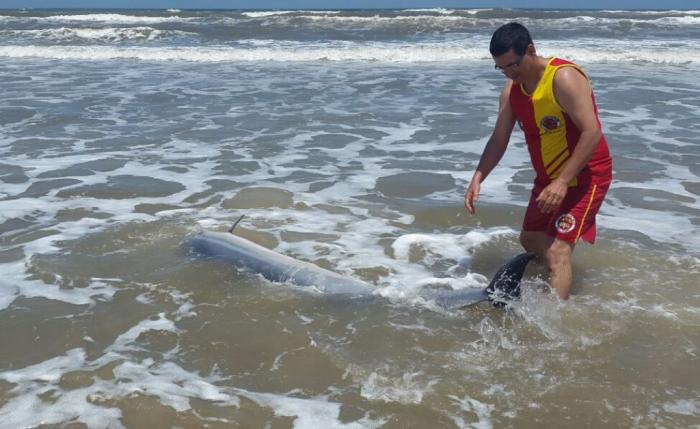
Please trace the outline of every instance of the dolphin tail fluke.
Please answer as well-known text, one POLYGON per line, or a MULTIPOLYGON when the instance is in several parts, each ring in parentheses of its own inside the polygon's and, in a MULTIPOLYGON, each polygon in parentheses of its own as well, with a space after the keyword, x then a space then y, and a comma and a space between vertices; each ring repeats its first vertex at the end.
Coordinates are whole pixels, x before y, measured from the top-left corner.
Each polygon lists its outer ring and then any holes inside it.
POLYGON ((535 253, 527 252, 518 255, 511 259, 498 270, 485 290, 488 296, 489 301, 496 307, 501 307, 505 306, 507 301, 519 298, 521 293, 521 279, 528 264, 536 255, 535 253))
POLYGON ((483 289, 474 289, 470 288, 459 290, 454 290, 438 293, 435 297, 435 303, 439 306, 449 311, 460 309, 488 300, 496 307, 504 307, 509 301, 520 297, 520 283, 525 270, 529 262, 535 257, 535 253, 523 253, 514 257, 499 268, 487 287, 483 289))

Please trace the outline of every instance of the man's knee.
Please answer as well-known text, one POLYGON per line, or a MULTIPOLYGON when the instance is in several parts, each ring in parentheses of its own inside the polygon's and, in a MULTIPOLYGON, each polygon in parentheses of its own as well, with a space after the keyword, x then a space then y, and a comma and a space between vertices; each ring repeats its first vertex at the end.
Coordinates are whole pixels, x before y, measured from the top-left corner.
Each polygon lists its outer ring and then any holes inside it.
POLYGON ((541 251, 538 248, 539 241, 535 233, 526 231, 521 231, 519 239, 522 246, 526 251, 538 253, 541 251))
POLYGON ((531 231, 521 231, 520 238, 520 242, 522 246, 526 251, 536 253, 539 258, 544 258, 546 251, 550 244, 552 239, 543 232, 531 231))
POLYGON ((573 251, 573 245, 563 240, 556 239, 550 245, 545 254, 546 259, 550 269, 563 264, 568 264, 571 262, 571 258, 573 251))

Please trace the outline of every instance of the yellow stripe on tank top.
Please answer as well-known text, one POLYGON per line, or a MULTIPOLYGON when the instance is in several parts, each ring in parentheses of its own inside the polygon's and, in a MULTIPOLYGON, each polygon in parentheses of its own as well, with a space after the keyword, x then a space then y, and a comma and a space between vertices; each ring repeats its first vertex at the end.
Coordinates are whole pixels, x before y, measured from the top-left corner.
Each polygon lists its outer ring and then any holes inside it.
POLYGON ((555 73, 559 67, 551 65, 551 59, 546 68, 538 86, 532 97, 535 119, 540 132, 540 147, 543 165, 547 167, 547 173, 551 179, 556 178, 560 171, 559 167, 570 157, 566 136, 566 124, 563 113, 555 98, 553 88, 553 81, 555 73), (545 117, 555 117, 559 122, 559 127, 553 130, 549 130, 543 126, 542 121, 545 117), (559 162, 553 162, 557 157, 561 157, 559 162))

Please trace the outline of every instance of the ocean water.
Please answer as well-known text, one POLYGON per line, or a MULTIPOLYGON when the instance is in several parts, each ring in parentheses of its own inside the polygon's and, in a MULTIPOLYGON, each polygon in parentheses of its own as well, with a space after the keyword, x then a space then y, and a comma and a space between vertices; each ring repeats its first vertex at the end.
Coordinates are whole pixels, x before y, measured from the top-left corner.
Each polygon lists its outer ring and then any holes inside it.
POLYGON ((613 428, 700 428, 700 154, 699 11, 427 10, 376 11, 190 11, 0 10, 0 426, 10 428, 409 428, 613 428), (516 130, 505 158, 484 184, 476 217, 465 214, 461 198, 493 125, 503 76, 493 69, 487 45, 494 28, 515 19, 530 27, 541 55, 573 59, 590 73, 614 160, 615 179, 599 216, 597 245, 580 244, 574 254, 575 290, 567 303, 545 293, 542 268, 527 272, 523 299, 506 312, 483 304, 460 312, 444 312, 423 293, 436 288, 483 287, 502 261, 519 252, 518 232, 533 177, 522 135, 516 130), (277 251, 372 284, 376 293, 362 298, 333 296, 267 281, 256 275, 188 255, 181 244, 200 229, 224 230, 245 213, 237 233, 277 251))

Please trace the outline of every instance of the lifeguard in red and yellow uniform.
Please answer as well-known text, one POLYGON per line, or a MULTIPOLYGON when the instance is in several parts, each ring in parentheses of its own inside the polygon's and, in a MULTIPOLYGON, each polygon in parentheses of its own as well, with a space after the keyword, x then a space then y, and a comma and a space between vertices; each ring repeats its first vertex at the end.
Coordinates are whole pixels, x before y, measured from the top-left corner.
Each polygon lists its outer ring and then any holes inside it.
POLYGON ((475 213, 474 203, 478 198, 481 184, 505 153, 516 120, 523 130, 536 177, 521 233, 520 240, 525 249, 536 253, 546 262, 550 271, 550 284, 563 300, 569 297, 572 281, 571 258, 576 243, 580 238, 593 244, 596 234, 595 219, 612 179, 612 161, 606 140, 602 133, 595 98, 587 75, 574 63, 558 58, 545 58, 538 56, 529 33, 525 27, 517 23, 510 23, 499 28, 492 37, 490 48, 497 69, 503 72, 508 79, 501 94, 499 113, 494 131, 485 148, 480 161, 465 195, 465 206, 471 214, 475 213))

